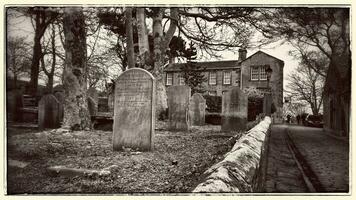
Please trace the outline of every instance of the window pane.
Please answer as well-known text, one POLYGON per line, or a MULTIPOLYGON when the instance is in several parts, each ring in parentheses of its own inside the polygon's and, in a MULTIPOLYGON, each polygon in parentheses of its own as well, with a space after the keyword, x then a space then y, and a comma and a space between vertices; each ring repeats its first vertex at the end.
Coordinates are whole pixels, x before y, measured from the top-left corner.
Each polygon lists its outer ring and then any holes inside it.
POLYGON ((231 72, 224 72, 223 79, 223 84, 231 84, 231 72))
POLYGON ((260 80, 267 80, 266 66, 265 68, 265 66, 261 66, 260 69, 260 80))
POLYGON ((173 74, 171 73, 167 73, 166 78, 166 85, 172 85, 173 81, 173 74))
POLYGON ((216 72, 210 72, 209 79, 209 84, 212 85, 216 85, 216 72))
POLYGON ((251 69, 251 80, 258 80, 259 78, 259 70, 258 66, 252 66, 251 69))

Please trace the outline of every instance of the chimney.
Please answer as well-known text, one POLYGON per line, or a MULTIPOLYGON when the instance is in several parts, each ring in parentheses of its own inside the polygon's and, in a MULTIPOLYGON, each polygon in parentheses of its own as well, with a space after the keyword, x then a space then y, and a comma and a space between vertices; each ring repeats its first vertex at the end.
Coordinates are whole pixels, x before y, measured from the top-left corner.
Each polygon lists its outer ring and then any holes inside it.
POLYGON ((247 54, 247 50, 244 48, 238 50, 239 54, 238 61, 241 61, 246 59, 247 54))

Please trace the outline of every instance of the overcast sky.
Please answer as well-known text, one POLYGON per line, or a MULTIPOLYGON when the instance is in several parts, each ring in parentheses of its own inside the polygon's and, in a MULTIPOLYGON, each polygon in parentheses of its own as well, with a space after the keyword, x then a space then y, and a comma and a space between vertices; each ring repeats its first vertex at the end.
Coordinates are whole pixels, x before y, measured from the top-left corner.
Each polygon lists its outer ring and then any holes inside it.
MULTIPOLYGON (((273 43, 263 47, 251 49, 247 49, 247 57, 253 54, 259 50, 261 50, 271 55, 284 61, 284 90, 286 87, 288 74, 289 74, 297 67, 298 63, 292 56, 288 55, 289 50, 292 50, 293 47, 285 43, 285 44, 281 45, 277 42, 278 43, 273 43)), ((7 25, 8 31, 8 36, 23 36, 27 38, 31 42, 34 36, 32 25, 29 20, 22 17, 23 18, 12 19, 12 21, 9 21, 7 25)), ((221 53, 222 57, 222 60, 233 60, 238 59, 238 52, 225 51, 221 53)))

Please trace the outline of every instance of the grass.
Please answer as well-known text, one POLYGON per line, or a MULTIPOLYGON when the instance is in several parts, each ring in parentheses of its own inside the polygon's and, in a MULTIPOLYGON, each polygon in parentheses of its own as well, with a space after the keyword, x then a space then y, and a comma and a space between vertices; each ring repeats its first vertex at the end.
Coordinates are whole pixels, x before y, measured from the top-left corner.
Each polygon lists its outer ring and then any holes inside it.
POLYGON ((7 167, 7 194, 13 194, 74 194, 78 193, 83 194, 93 193, 98 194, 114 194, 147 192, 152 193, 182 193, 189 192, 199 183, 202 173, 212 165, 222 159, 223 155, 231 149, 231 140, 219 131, 220 126, 213 126, 193 127, 189 132, 172 132, 165 130, 163 122, 155 135, 154 151, 137 153, 124 151, 118 152, 112 150, 112 132, 95 130, 85 131, 66 132, 55 130, 48 130, 40 132, 17 129, 8 129, 7 136, 7 158, 27 162, 28 166, 22 169, 14 167, 7 167), (59 165, 74 168, 80 168, 100 170, 114 165, 110 175, 91 177, 75 177, 51 176, 46 169, 51 166, 59 165))

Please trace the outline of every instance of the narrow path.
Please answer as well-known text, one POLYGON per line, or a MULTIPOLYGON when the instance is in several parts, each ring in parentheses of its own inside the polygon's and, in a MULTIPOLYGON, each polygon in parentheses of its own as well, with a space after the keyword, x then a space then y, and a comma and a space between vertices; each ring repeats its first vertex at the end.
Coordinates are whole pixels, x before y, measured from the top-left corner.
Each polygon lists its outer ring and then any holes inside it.
POLYGON ((349 192, 349 143, 342 140, 338 140, 326 134, 322 129, 291 125, 272 125, 269 140, 269 148, 267 156, 267 163, 265 188, 265 192, 274 193, 296 193, 319 192, 349 192))
POLYGON ((288 146, 287 140, 286 133, 288 126, 286 125, 273 125, 271 128, 269 143, 269 147, 267 161, 267 171, 265 188, 265 192, 270 193, 302 193, 309 192, 308 187, 303 178, 303 175, 299 168, 297 163, 293 155, 288 146))

